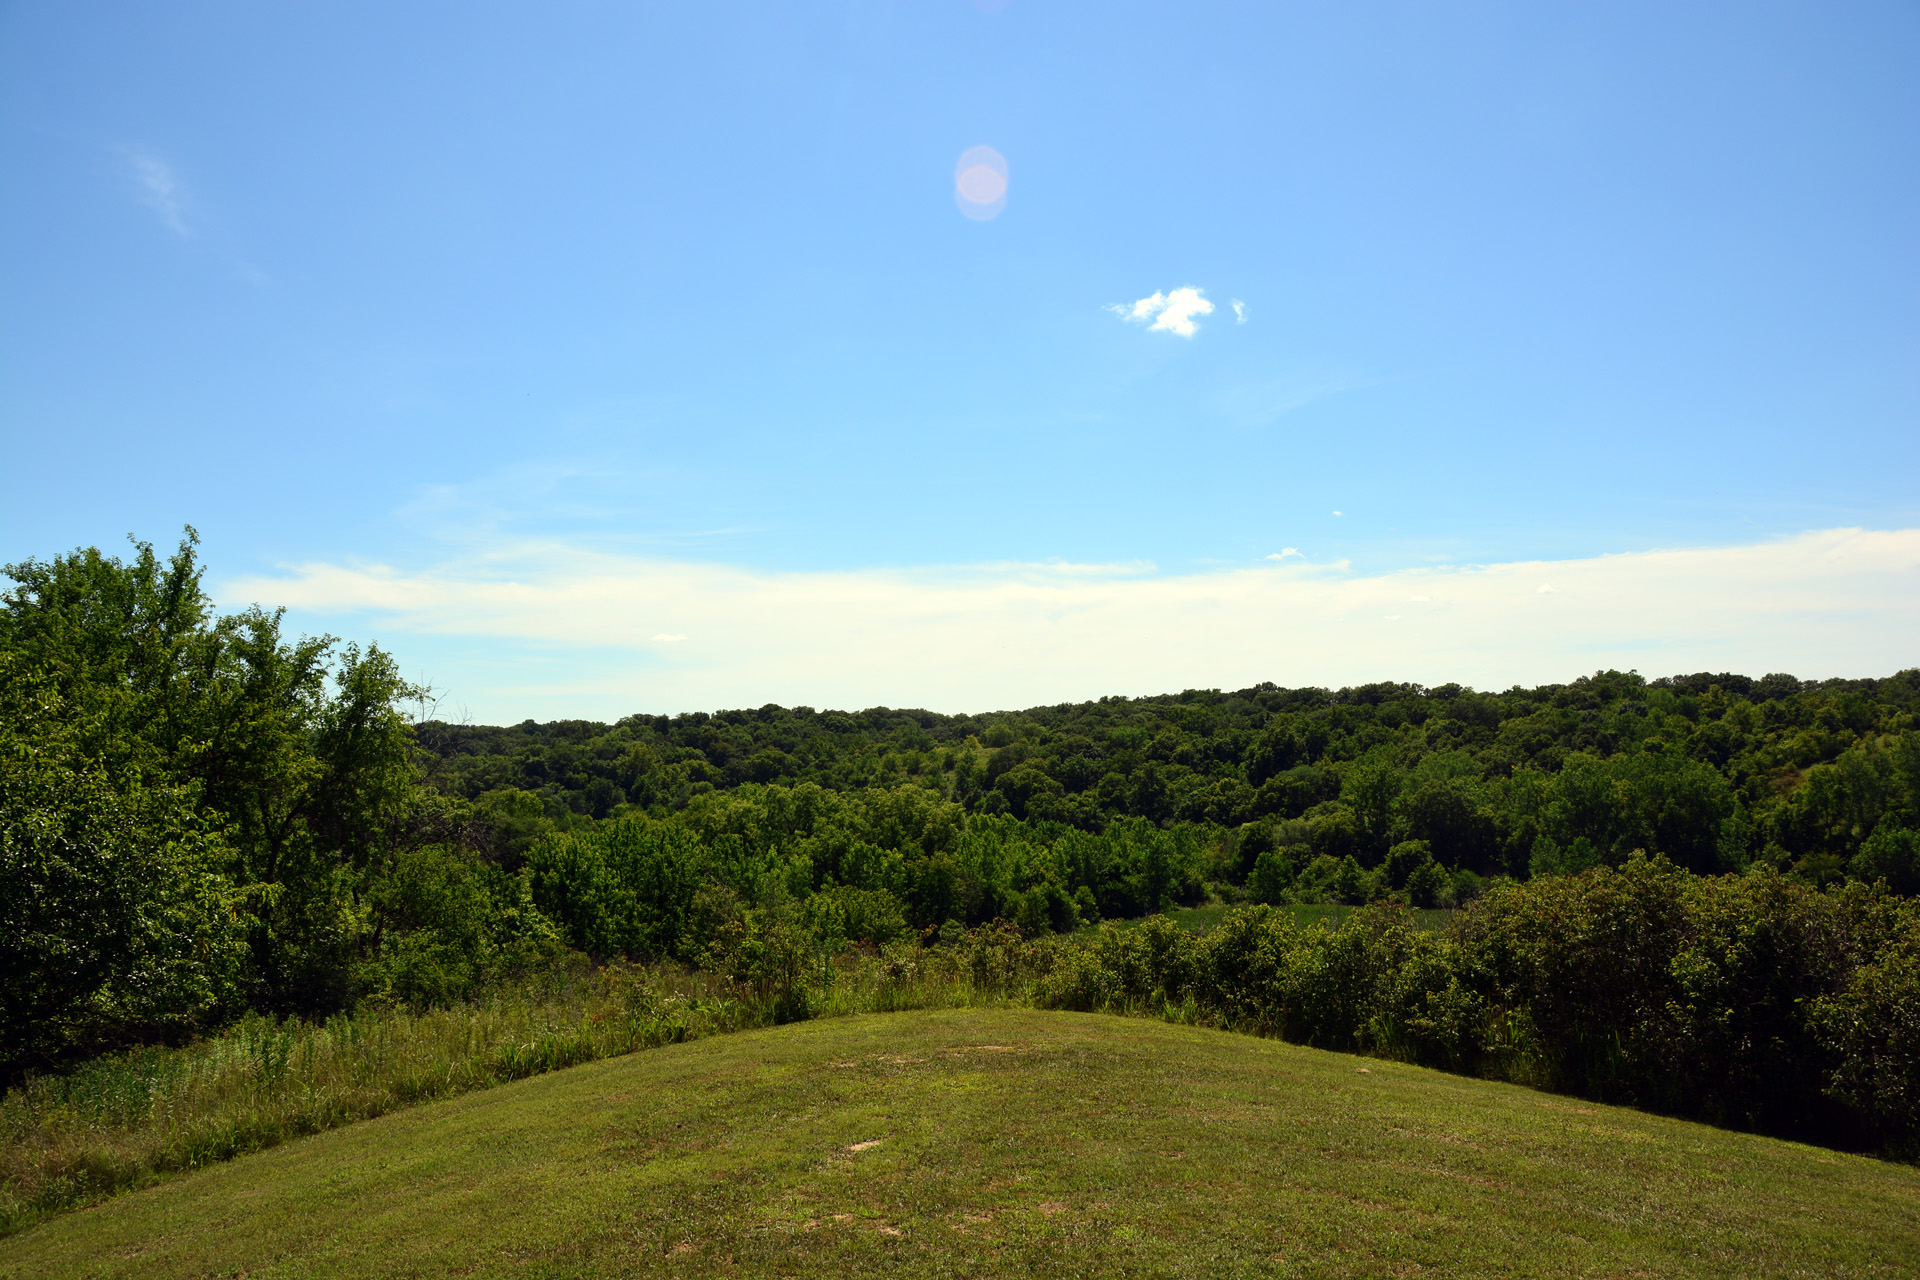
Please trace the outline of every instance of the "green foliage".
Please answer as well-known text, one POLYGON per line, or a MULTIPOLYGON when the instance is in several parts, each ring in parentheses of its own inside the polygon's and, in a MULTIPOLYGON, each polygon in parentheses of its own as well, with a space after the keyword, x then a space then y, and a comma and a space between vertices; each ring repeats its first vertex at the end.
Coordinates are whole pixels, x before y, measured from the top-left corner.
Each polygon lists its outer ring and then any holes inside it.
POLYGON ((1871 835, 1860 845, 1860 851, 1847 866, 1850 877, 1865 882, 1884 882, 1893 892, 1905 895, 1920 895, 1920 831, 1897 826, 1888 818, 1882 818, 1871 835))
POLYGON ((1852 972, 1839 992, 1818 998, 1813 1011, 1813 1024, 1823 1043, 1839 1057, 1828 1092, 1883 1136, 1887 1148, 1910 1159, 1920 1157, 1920 912, 1909 906, 1895 919, 1884 922, 1880 945, 1869 953, 1870 960, 1852 972))
POLYGON ((1289 895, 1297 873, 1292 860, 1283 849, 1269 848, 1259 853, 1247 882, 1248 895, 1255 902, 1271 905, 1280 905, 1289 901, 1289 895))
POLYGON ((527 855, 534 904, 564 929, 570 942, 578 948, 600 956, 623 954, 694 959, 702 942, 687 935, 690 913, 700 886, 704 848, 683 828, 658 828, 642 819, 618 822, 586 831, 553 833, 536 844, 527 855))
POLYGON ((26 947, 0 1010, 0 1072, 49 1063, 123 1040, 183 1035, 248 1009, 323 1015, 366 995, 435 1002, 456 998, 484 978, 553 951, 554 933, 486 848, 489 830, 525 839, 525 807, 471 806, 423 787, 404 703, 420 694, 379 649, 280 636, 281 615, 256 608, 216 617, 202 592, 193 531, 164 563, 146 543, 126 563, 91 550, 5 568, 17 585, 0 598, 0 701, 4 701, 6 796, 0 812, 10 945, 26 947))
POLYGON ((1288 896, 1291 901, 1304 904, 1360 905, 1378 898, 1382 887, 1380 875, 1364 870, 1351 854, 1338 858, 1323 852, 1309 862, 1296 879, 1288 896))
POLYGON ((1860 885, 1832 895, 1816 892, 1763 867, 1741 876, 1698 877, 1666 861, 1632 858, 1623 867, 1500 885, 1459 913, 1444 934, 1416 928, 1401 908, 1384 902, 1357 912, 1342 928, 1303 927, 1291 913, 1260 908, 1231 910, 1206 934, 1189 933, 1162 916, 1134 930, 1100 929, 1080 945, 1056 952, 1033 989, 1041 1006, 1085 1010, 1171 1010, 1317 1046, 1383 1054, 1456 1071, 1477 1072, 1740 1127, 1895 1150, 1912 1147, 1920 1084, 1920 905, 1860 885))
MULTIPOLYGON (((1371 871, 1396 843, 1424 839, 1442 868, 1488 877, 1619 865, 1638 848, 1704 874, 1765 860, 1814 885, 1842 879, 1874 830, 1920 831, 1920 670, 1887 679, 1806 683, 1784 676, 1695 675, 1647 682, 1632 673, 1604 672, 1570 683, 1484 695, 1453 686, 1379 685, 1340 690, 1258 688, 1071 704, 977 717, 877 708, 855 713, 778 708, 495 728, 419 725, 435 785, 471 800, 508 786, 541 796, 550 817, 584 819, 637 808, 664 817, 754 784, 842 793, 913 790, 955 808, 959 821, 997 815, 1100 834, 1129 819, 1208 832, 1303 819, 1312 856, 1351 857, 1371 871)), ((1236 886, 1253 870, 1256 848, 1230 872, 1236 886)))
POLYGON ((433 844, 399 850, 383 875, 370 881, 364 898, 376 941, 369 958, 356 967, 356 985, 365 997, 424 1006, 446 1006, 460 999, 495 976, 537 969, 555 960, 566 950, 559 931, 534 903, 529 874, 510 875, 449 845, 433 844))
POLYGON ((242 965, 237 896, 220 874, 229 850, 196 811, 190 790, 147 779, 129 762, 102 763, 85 746, 99 726, 71 713, 51 682, 27 670, 17 655, 0 653, 0 1023, 8 1060, 45 1063, 73 1049, 90 1050, 128 1038, 179 1035, 230 998, 242 965))
POLYGON ((906 937, 910 933, 899 899, 884 890, 869 890, 842 885, 808 898, 806 905, 806 922, 813 935, 830 950, 836 951, 849 942, 883 946, 906 937))
POLYGON ((1382 870, 1391 888, 1404 891, 1413 875, 1435 862, 1429 842, 1423 839, 1403 841, 1389 851, 1382 870))
POLYGON ((1442 900, 1452 898, 1453 880, 1436 861, 1429 858, 1413 868, 1402 887, 1408 900, 1413 906, 1421 908, 1434 908, 1442 904, 1442 900))

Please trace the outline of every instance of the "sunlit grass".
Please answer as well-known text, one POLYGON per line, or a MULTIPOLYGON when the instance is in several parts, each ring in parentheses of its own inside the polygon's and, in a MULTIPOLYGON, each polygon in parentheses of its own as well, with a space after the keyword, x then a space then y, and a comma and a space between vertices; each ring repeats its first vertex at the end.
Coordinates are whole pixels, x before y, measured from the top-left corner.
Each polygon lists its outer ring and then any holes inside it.
POLYGON ((1434 1071, 1147 1019, 986 1008, 819 1020, 661 1048, 435 1103, 169 1181, 0 1240, 0 1273, 54 1277, 530 1275, 949 1276, 1910 1276, 1920 1269, 1920 1170, 1434 1071))
MULTIPOLYGON (((429 1010, 371 1007, 320 1022, 250 1017, 218 1036, 181 1049, 151 1048, 89 1062, 65 1074, 36 1078, 0 1099, 0 1234, 11 1233, 55 1211, 306 1135, 414 1105, 577 1064, 777 1021, 776 1002, 740 992, 714 974, 670 968, 581 967, 544 974, 457 1008, 429 1010)), ((814 1016, 977 1003, 994 999, 948 963, 843 955, 815 982, 814 1016)))

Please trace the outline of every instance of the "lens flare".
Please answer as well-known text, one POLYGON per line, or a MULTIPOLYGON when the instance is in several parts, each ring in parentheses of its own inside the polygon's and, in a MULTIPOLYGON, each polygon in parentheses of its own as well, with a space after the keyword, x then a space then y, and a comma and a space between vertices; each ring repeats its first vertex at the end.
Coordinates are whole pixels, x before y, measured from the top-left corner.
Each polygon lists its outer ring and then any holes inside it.
POLYGON ((956 202, 963 215, 976 220, 989 220, 997 216, 1005 207, 1008 184, 1008 169, 1006 160, 993 148, 984 145, 973 147, 962 153, 955 167, 954 187, 956 202))

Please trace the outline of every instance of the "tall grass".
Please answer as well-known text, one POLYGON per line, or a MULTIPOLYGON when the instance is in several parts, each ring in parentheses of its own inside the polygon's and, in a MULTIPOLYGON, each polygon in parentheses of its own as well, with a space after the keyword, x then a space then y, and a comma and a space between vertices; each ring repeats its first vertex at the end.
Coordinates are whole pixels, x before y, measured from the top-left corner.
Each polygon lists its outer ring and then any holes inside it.
MULTIPOLYGON (((1273 909, 1290 917, 1303 927, 1324 923, 1333 928, 1340 928, 1356 913, 1365 908, 1338 904, 1286 904, 1273 909)), ((1229 914, 1239 908, 1234 904, 1215 900, 1197 907, 1175 907, 1162 913, 1190 932, 1203 935, 1215 927, 1229 914)), ((1456 909, 1416 908, 1405 912, 1409 925, 1426 932, 1437 933, 1444 931, 1459 913, 1456 909)), ((1157 917, 1148 915, 1112 921, 1113 926, 1123 930, 1141 927, 1157 917)))
MULTIPOLYGON (((320 1022, 250 1016, 217 1036, 180 1049, 148 1048, 89 1062, 65 1074, 37 1077, 0 1098, 0 1235, 11 1234, 53 1213, 151 1182, 171 1172, 192 1169, 428 1100, 446 1097, 602 1058, 778 1021, 792 1012, 792 1000, 739 987, 717 974, 666 967, 591 966, 581 963, 530 978, 456 1008, 420 1010, 372 1006, 320 1022)), ((817 1016, 1002 1002, 1005 986, 990 964, 978 975, 958 955, 925 959, 903 950, 886 957, 858 952, 817 960, 804 1013, 817 1016)))

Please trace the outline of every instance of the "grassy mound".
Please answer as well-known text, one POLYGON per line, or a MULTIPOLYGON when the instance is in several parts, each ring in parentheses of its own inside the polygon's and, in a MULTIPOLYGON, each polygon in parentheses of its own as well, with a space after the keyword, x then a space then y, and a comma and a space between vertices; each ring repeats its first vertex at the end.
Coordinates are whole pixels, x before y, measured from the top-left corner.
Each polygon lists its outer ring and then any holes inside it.
POLYGON ((734 1035, 596 1063, 387 1116, 179 1178, 40 1225, 0 1244, 0 1276, 608 1276, 640 1273, 792 1276, 911 1275, 1913 1275, 1920 1271, 1920 1170, 1395 1064, 1144 1020, 1016 1010, 959 1010, 841 1018, 734 1035))

